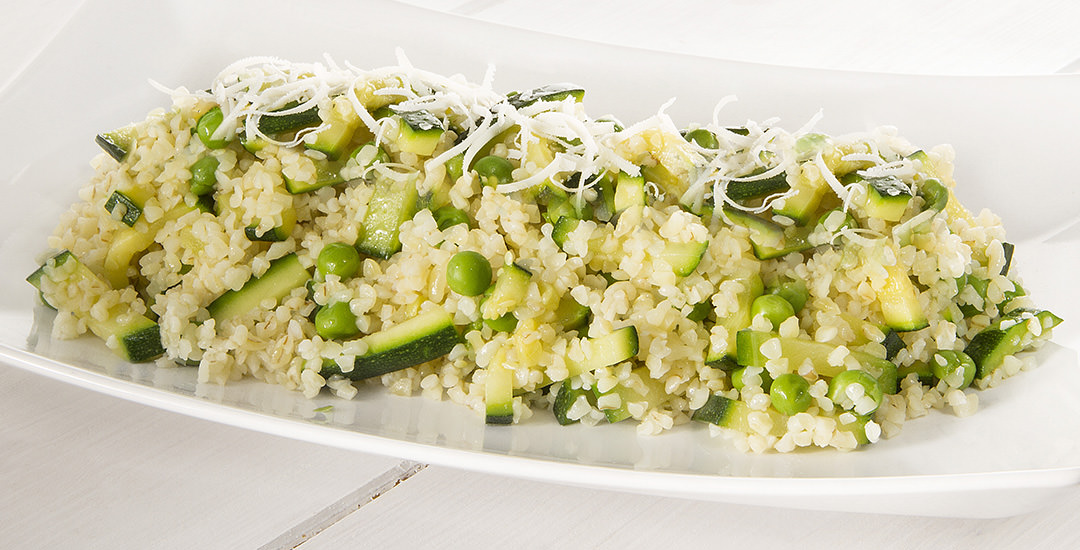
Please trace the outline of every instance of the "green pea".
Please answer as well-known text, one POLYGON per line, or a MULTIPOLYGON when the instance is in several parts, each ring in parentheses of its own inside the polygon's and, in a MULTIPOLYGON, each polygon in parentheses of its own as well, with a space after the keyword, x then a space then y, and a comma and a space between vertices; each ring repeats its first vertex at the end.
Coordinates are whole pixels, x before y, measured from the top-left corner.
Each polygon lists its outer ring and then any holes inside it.
POLYGON ((447 264, 446 274, 448 287, 455 292, 464 296, 476 296, 482 294, 491 285, 492 271, 490 263, 484 256, 474 251, 462 251, 454 255, 447 264))
POLYGON ((372 141, 359 146, 349 157, 356 161, 357 165, 365 169, 377 163, 387 163, 391 160, 387 152, 372 141))
POLYGON ((840 407, 847 410, 858 409, 858 403, 853 402, 848 393, 848 388, 854 385, 862 386, 862 393, 872 399, 874 405, 868 410, 854 410, 859 414, 867 415, 875 411, 880 405, 883 399, 883 390, 877 379, 865 371, 857 370, 848 370, 838 374, 830 382, 827 397, 840 407))
MULTIPOLYGON (((745 373, 746 367, 742 367, 731 371, 730 378, 733 388, 741 391, 745 385, 743 378, 745 373)), ((763 369, 759 374, 762 390, 766 392, 770 391, 773 381, 768 372, 769 371, 763 369)))
POLYGON ((317 270, 324 275, 336 275, 342 279, 346 279, 354 276, 358 273, 361 263, 360 256, 355 247, 347 243, 335 242, 324 246, 317 259, 317 270))
POLYGON ((693 142, 705 149, 715 150, 719 148, 719 143, 715 135, 705 128, 700 128, 687 132, 683 135, 688 142, 693 142))
POLYGON ((775 294, 765 294, 754 299, 751 308, 751 314, 752 318, 762 315, 771 323, 774 330, 778 330, 781 323, 788 318, 795 314, 792 304, 782 297, 775 294))
POLYGON ((512 313, 507 313, 497 319, 484 319, 483 322, 493 330, 497 332, 512 332, 516 327, 518 320, 512 313))
POLYGON ((938 379, 945 381, 948 386, 958 389, 967 388, 973 382, 977 368, 972 358, 963 352, 951 350, 940 350, 934 354, 930 362, 934 376, 938 379))
POLYGON ((493 186, 508 183, 512 181, 512 176, 513 166, 507 159, 493 155, 488 155, 476 161, 473 167, 485 185, 493 186))
POLYGON ((770 293, 781 297, 787 301, 791 306, 795 314, 799 313, 804 307, 809 298, 808 290, 805 282, 800 279, 793 279, 781 283, 770 289, 770 293))
POLYGON ((189 189, 193 195, 200 196, 209 194, 213 192, 216 181, 216 170, 220 162, 214 156, 205 156, 191 165, 190 170, 192 176, 189 182, 189 189))
POLYGON ((335 302, 318 310, 315 317, 315 325, 317 334, 325 339, 342 339, 351 337, 359 333, 356 323, 356 318, 349 306, 348 302, 335 302))
POLYGON ((470 225, 470 220, 467 213, 451 205, 445 205, 433 211, 433 216, 439 229, 443 231, 452 226, 460 224, 470 225))
POLYGON ((228 143, 228 138, 216 139, 212 137, 215 132, 223 121, 224 117, 220 107, 215 107, 201 116, 197 122, 196 127, 196 132, 200 140, 208 149, 220 149, 225 147, 228 143))
POLYGON ((809 392, 810 384, 801 376, 794 373, 789 373, 778 376, 772 383, 769 391, 770 399, 774 407, 778 412, 790 416, 807 410, 812 402, 812 397, 809 392))
POLYGON ((457 181, 463 174, 463 166, 464 154, 458 154, 447 161, 445 165, 445 170, 451 184, 457 181))

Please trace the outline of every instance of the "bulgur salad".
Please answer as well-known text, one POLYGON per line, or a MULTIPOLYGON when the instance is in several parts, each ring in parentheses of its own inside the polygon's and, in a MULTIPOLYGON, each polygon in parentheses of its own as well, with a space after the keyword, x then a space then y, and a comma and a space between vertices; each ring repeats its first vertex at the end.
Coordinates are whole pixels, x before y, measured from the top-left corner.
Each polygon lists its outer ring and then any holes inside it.
POLYGON ((324 390, 352 400, 362 384, 382 384, 395 394, 447 399, 471 408, 493 425, 535 421, 595 424, 633 420, 640 434, 654 434, 694 420, 743 450, 788 452, 804 446, 852 449, 897 434, 905 421, 938 409, 965 417, 977 411, 979 391, 1035 365, 1022 351, 1041 346, 1061 319, 1034 306, 1011 268, 1012 248, 996 215, 970 212, 955 199, 951 147, 919 148, 886 127, 834 137, 812 131, 820 114, 796 131, 785 131, 774 121, 723 121, 721 100, 708 123, 679 126, 661 108, 656 115, 633 124, 586 114, 583 87, 561 83, 505 94, 494 91, 491 69, 479 84, 420 70, 399 54, 398 65, 371 70, 333 62, 295 63, 273 58, 246 58, 224 68, 206 91, 170 90, 172 107, 153 110, 145 120, 96 136, 104 152, 91 162, 95 174, 49 239, 41 267, 28 278, 55 313, 53 338, 74 338, 91 331, 125 360, 197 369, 200 382, 223 383, 249 376, 314 396, 324 390))

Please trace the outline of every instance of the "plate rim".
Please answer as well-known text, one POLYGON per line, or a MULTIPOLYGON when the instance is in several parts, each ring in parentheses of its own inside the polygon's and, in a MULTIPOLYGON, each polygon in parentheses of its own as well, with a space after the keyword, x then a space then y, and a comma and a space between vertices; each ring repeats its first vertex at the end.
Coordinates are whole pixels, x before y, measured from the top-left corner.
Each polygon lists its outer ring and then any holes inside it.
MULTIPOLYGON (((717 489, 728 496, 748 495, 763 496, 799 495, 861 496, 926 493, 923 483, 937 483, 943 492, 1052 488, 1080 485, 1080 466, 957 473, 829 477, 761 476, 653 471, 569 462, 467 449, 452 448, 392 438, 276 416, 136 383, 68 364, 0 342, 0 356, 8 365, 103 394, 182 415, 253 431, 344 449, 406 459, 460 469, 545 481, 553 481, 541 473, 557 471, 561 481, 613 490, 626 490, 624 483, 614 483, 615 478, 632 477, 639 481, 679 481, 678 494, 717 497, 717 489), (453 459, 467 456, 471 459, 463 462, 453 459), (532 468, 518 467, 525 462, 532 468)), ((671 487, 653 487, 653 492, 671 491, 671 487)))

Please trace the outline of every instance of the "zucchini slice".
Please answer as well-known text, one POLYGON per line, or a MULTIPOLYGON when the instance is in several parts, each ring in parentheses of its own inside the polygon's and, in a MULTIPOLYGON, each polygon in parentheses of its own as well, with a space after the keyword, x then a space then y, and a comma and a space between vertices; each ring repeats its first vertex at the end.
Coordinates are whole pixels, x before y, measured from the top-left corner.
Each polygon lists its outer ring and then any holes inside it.
POLYGON ((764 197, 790 189, 787 179, 786 171, 781 173, 764 179, 749 181, 734 180, 728 182, 725 193, 729 199, 736 201, 744 201, 750 199, 764 197))
POLYGON ((867 186, 867 200, 865 208, 867 216, 891 222, 897 222, 902 219, 912 195, 908 186, 894 176, 868 178, 864 180, 867 186))
POLYGON ((100 278, 68 251, 61 251, 26 279, 41 292, 46 303, 58 309, 71 310, 84 321, 91 332, 100 338, 123 359, 132 362, 149 362, 165 353, 161 342, 159 325, 144 315, 135 313, 127 302, 111 306, 104 321, 86 312, 75 311, 65 303, 65 292, 50 292, 42 289, 43 279, 47 277, 60 289, 68 285, 107 287, 108 283, 100 278))
POLYGON ((648 410, 660 404, 665 395, 662 383, 653 379, 649 375, 647 367, 639 367, 631 371, 631 380, 640 381, 640 386, 621 383, 605 392, 601 392, 594 386, 593 390, 596 396, 598 406, 604 413, 609 423, 616 423, 634 416, 630 409, 631 403, 640 403, 648 410), (608 396, 617 396, 618 405, 611 406, 605 402, 616 401, 608 396), (640 391, 643 386, 644 392, 640 391))
POLYGON ((646 206, 645 178, 641 176, 634 177, 620 171, 615 184, 614 203, 614 210, 617 215, 630 207, 637 206, 646 206))
POLYGON ((617 364, 631 359, 636 356, 639 350, 639 343, 636 327, 631 325, 616 330, 606 335, 587 339, 586 351, 584 361, 579 363, 567 357, 566 364, 571 377, 600 368, 617 364))
POLYGON ((551 235, 552 240, 558 245, 561 250, 565 250, 564 247, 567 237, 573 230, 577 228, 578 224, 581 220, 573 216, 561 216, 554 224, 551 235))
POLYGON ((507 425, 513 423, 513 370, 505 364, 505 350, 500 349, 493 358, 491 363, 486 367, 485 388, 486 424, 507 425))
MULTIPOLYGON (((704 405, 692 413, 691 420, 708 423, 745 433, 754 432, 750 426, 749 416, 752 411, 747 403, 725 397, 721 395, 712 394, 704 405)), ((786 426, 783 415, 770 408, 765 412, 773 421, 773 435, 781 435, 784 431, 786 426)))
POLYGON ((400 250, 399 227, 403 222, 412 218, 415 213, 418 196, 413 179, 402 181, 376 180, 374 193, 369 201, 367 210, 361 226, 361 235, 355 244, 360 252, 376 258, 387 259, 400 250))
POLYGON ((525 92, 512 95, 508 97, 508 101, 516 110, 533 104, 539 101, 560 101, 572 96, 576 102, 580 102, 584 99, 585 89, 572 84, 562 83, 560 84, 553 84, 540 87, 525 92))
POLYGON ((573 388, 570 380, 566 379, 560 385, 553 403, 553 413, 558 423, 564 426, 579 422, 579 419, 570 419, 568 416, 570 410, 579 399, 583 397, 587 400, 592 393, 583 388, 573 388))
POLYGON ((416 316, 389 328, 365 336, 363 340, 367 345, 367 353, 356 358, 352 370, 344 373, 336 363, 328 362, 323 366, 321 373, 325 378, 337 373, 353 380, 360 380, 380 376, 387 373, 418 365, 446 355, 461 341, 454 324, 452 316, 440 308, 416 316))
POLYGON ((783 226, 752 214, 731 208, 725 208, 724 213, 733 224, 747 228, 750 232, 750 240, 756 259, 765 260, 781 257, 791 253, 804 251, 813 247, 803 234, 788 233, 783 226))
POLYGON ((296 225, 296 212, 294 207, 290 206, 282 211, 282 224, 260 233, 258 230, 259 220, 254 220, 253 224, 245 228, 245 235, 250 241, 275 242, 283 241, 290 237, 296 225))
MULTIPOLYGON (((839 346, 795 337, 779 337, 772 333, 744 329, 737 334, 739 365, 764 367, 767 359, 760 349, 764 343, 775 338, 780 342, 781 356, 788 359, 789 365, 793 370, 809 360, 818 375, 831 378, 847 370, 847 366, 830 364, 829 358, 839 346)), ((849 355, 859 363, 861 369, 869 373, 879 382, 886 393, 897 393, 897 368, 895 364, 887 360, 864 352, 849 350, 849 355)))
POLYGON ((133 128, 129 126, 110 132, 99 134, 95 137, 95 142, 109 155, 118 162, 123 162, 133 148, 134 143, 133 128))
POLYGON ((791 188, 793 194, 784 198, 782 205, 774 206, 773 212, 795 220, 800 225, 804 225, 810 222, 830 187, 823 177, 819 174, 812 178, 807 176, 805 170, 799 174, 791 188))
POLYGON ((401 120, 397 142, 400 150, 422 156, 431 156, 438 145, 444 131, 443 123, 431 112, 422 110, 412 111, 403 111, 393 110, 400 116, 401 120))
POLYGON ((897 332, 914 331, 927 327, 929 323, 919 301, 917 291, 902 265, 884 266, 888 274, 884 288, 878 292, 878 299, 886 325, 897 332))
POLYGON ((209 304, 207 308, 210 314, 219 324, 257 308, 264 301, 269 299, 277 303, 291 293, 293 289, 304 286, 311 278, 311 274, 300 262, 299 258, 293 253, 272 261, 268 269, 262 276, 249 279, 239 290, 229 290, 209 304))
POLYGON ((158 233, 167 222, 181 217, 194 209, 182 202, 153 223, 125 228, 117 232, 110 244, 103 265, 105 277, 114 288, 120 288, 129 285, 128 270, 134 257, 151 246, 155 240, 158 233))
POLYGON ((133 189, 129 189, 124 191, 118 190, 114 191, 107 200, 104 206, 105 210, 117 217, 121 222, 128 226, 132 226, 140 219, 144 203, 154 193, 133 189))
POLYGON ((684 277, 690 275, 698 266, 703 258, 709 244, 708 240, 703 242, 675 243, 670 242, 666 243, 660 258, 670 265, 677 276, 684 277))
POLYGON ((481 317, 486 320, 495 320, 512 313, 515 308, 525 300, 528 291, 532 273, 517 264, 507 264, 500 270, 490 294, 481 306, 481 317))
MULTIPOLYGON (((307 110, 285 114, 266 114, 261 116, 257 124, 259 131, 268 136, 276 134, 295 131, 320 124, 322 120, 317 107, 312 107, 307 110)), ((294 108, 300 104, 294 102, 287 105, 278 111, 283 111, 294 108)))
POLYGON ((1010 312, 989 327, 975 335, 964 351, 976 363, 977 369, 976 379, 981 379, 990 375, 1001 365, 1005 357, 1019 352, 1029 347, 1038 338, 1044 337, 1047 332, 1062 322, 1061 318, 1046 310, 1036 310, 1021 308, 1010 312), (1040 325, 1038 330, 1033 332, 1029 323, 1036 323, 1040 325))
POLYGON ((557 321, 564 331, 577 330, 582 328, 587 325, 591 312, 590 308, 577 302, 569 293, 562 296, 555 312, 557 321))
POLYGON ((325 126, 315 134, 313 142, 305 143, 305 147, 322 152, 331 160, 337 160, 344 153, 360 123, 359 117, 355 115, 348 118, 341 115, 336 111, 331 109, 327 119, 321 121, 325 126))
POLYGON ((311 192, 323 187, 339 184, 345 182, 344 178, 340 175, 340 163, 334 163, 324 160, 316 160, 314 163, 316 169, 310 178, 300 179, 294 179, 282 171, 282 175, 286 188, 290 194, 298 194, 311 192))
MULTIPOLYGON (((726 329, 727 337, 723 342, 710 342, 710 346, 706 356, 706 362, 708 366, 728 371, 738 368, 737 355, 737 334, 752 324, 751 306, 754 299, 763 294, 764 286, 759 275, 755 276, 741 280, 742 288, 736 295, 737 309, 722 320, 718 319, 718 323, 726 329)), ((713 307, 710 302, 708 307, 713 307)))

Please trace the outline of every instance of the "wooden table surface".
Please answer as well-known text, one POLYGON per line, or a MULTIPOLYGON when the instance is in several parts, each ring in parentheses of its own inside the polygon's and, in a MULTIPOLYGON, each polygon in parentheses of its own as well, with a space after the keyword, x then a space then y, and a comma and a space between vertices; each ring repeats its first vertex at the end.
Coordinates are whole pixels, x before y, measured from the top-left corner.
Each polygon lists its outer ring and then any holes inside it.
MULTIPOLYGON (((936 519, 760 508, 606 492, 479 474, 336 449, 217 424, 126 402, 0 363, 0 548, 303 548, 485 548, 509 545, 522 548, 623 548, 753 544, 760 548, 1044 548, 1080 548, 1080 490, 1038 513, 1001 520, 936 519)), ((1080 52, 1080 4, 1067 1, 934 2, 921 0, 877 8, 866 2, 758 1, 619 2, 619 9, 577 1, 410 0, 414 3, 498 23, 611 43, 767 63, 873 71, 945 74, 1044 74, 1076 70, 1080 52)), ((78 0, 52 0, 9 7, 0 29, 0 90, 18 74, 82 3, 78 0)))

